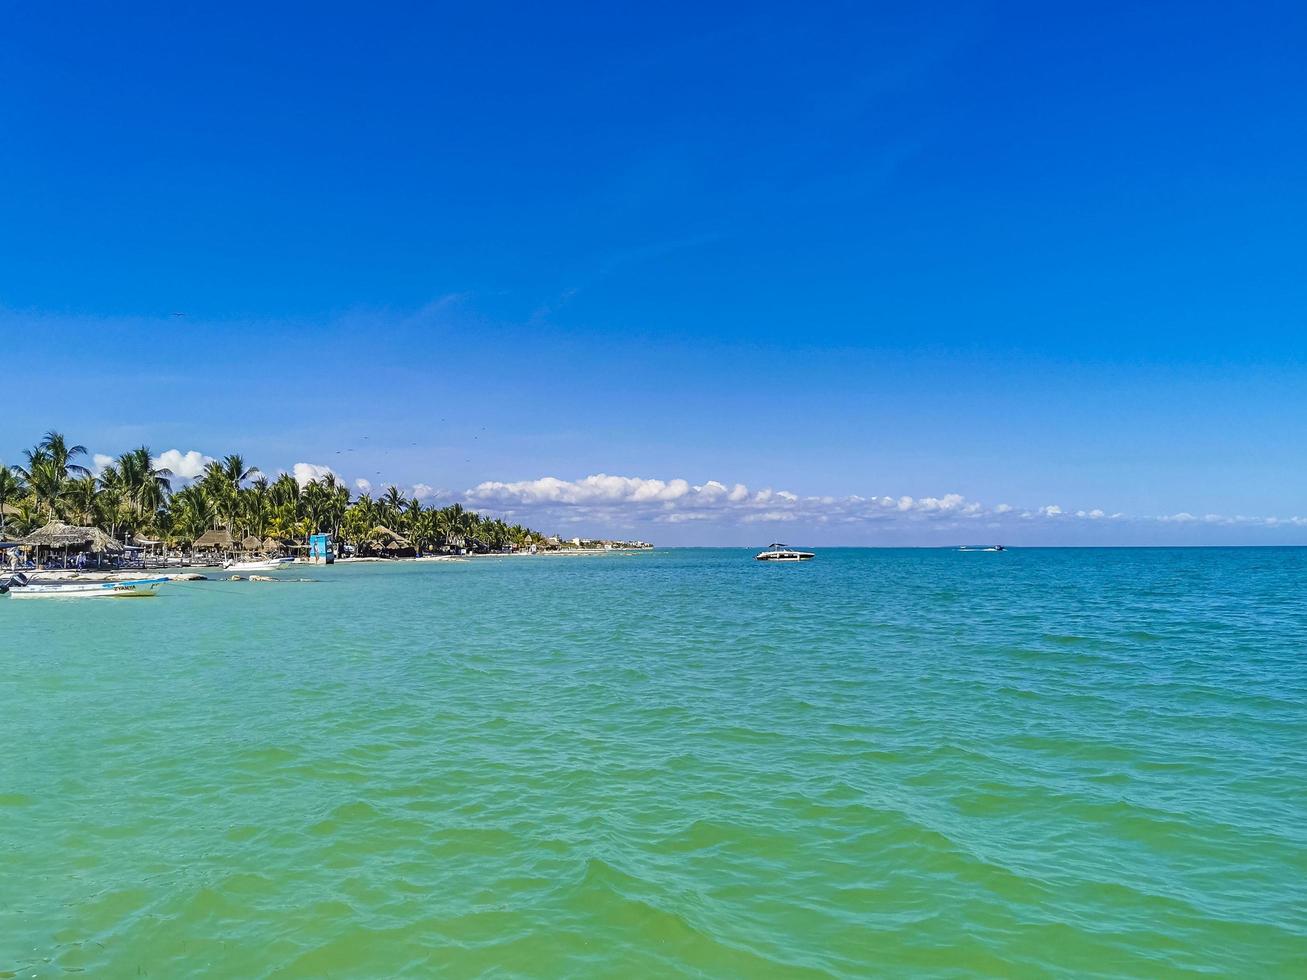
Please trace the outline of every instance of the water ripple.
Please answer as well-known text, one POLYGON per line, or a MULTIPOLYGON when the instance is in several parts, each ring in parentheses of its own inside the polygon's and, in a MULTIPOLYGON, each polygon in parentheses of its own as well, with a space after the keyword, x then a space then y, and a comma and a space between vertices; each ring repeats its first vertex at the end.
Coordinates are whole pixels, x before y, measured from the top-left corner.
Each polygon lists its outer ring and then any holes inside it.
POLYGON ((1295 550, 1018 551, 959 562, 952 552, 823 552, 811 566, 761 568, 740 551, 659 552, 637 558, 329 568, 312 587, 259 591, 231 583, 198 583, 137 604, 1 603, 0 736, 0 976, 608 976, 616 974, 703 977, 1302 975, 1307 962, 1307 746, 1302 723, 1307 700, 1307 555, 1295 550))

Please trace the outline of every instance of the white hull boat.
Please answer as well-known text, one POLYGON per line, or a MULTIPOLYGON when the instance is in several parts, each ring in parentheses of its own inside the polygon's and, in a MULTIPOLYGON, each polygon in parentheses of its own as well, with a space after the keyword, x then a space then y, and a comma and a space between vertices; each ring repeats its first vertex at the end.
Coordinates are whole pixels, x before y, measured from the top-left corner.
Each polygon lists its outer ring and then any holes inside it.
POLYGON ((794 562, 811 560, 815 557, 814 553, 801 551, 791 548, 783 544, 774 543, 766 549, 755 556, 755 560, 777 562, 794 562))
POLYGON ((117 581, 32 581, 20 574, 0 584, 0 593, 6 592, 14 598, 134 598, 154 596, 159 586, 169 582, 168 578, 159 578, 117 581))
POLYGON ((274 571, 282 568, 293 561, 293 559, 255 559, 257 560, 229 561, 222 566, 225 570, 237 572, 274 571))

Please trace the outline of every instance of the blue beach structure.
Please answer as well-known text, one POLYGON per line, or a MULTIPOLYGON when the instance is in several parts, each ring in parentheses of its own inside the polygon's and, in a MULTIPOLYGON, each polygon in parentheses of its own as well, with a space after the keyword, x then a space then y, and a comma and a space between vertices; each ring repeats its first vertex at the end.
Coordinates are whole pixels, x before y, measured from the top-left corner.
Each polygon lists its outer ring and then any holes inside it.
POLYGON ((311 535, 309 539, 309 549, 308 560, 313 563, 321 563, 330 564, 334 562, 334 554, 329 534, 321 533, 311 535))

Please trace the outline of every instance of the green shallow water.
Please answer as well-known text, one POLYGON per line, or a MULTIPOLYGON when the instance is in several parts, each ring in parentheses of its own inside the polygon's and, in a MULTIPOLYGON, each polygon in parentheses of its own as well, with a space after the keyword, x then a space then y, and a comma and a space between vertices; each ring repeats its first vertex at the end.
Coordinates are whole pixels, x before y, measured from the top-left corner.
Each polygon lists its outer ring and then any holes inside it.
POLYGON ((317 977, 476 976, 1303 976, 1307 963, 1307 550, 1014 551, 1005 554, 827 549, 808 565, 768 566, 735 549, 318 569, 316 584, 195 583, 170 585, 153 601, 0 603, 0 975, 317 977))

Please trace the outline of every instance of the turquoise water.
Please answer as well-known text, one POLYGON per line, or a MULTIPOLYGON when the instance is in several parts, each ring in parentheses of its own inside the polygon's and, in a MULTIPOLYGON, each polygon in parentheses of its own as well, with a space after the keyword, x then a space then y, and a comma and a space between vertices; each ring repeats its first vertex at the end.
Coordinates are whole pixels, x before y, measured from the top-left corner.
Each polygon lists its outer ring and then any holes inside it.
POLYGON ((0 974, 184 977, 603 976, 1302 976, 1307 969, 1307 550, 826 551, 810 564, 766 566, 738 550, 322 568, 315 584, 201 583, 170 585, 155 600, 0 602, 0 974))

